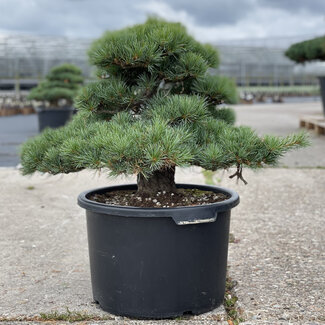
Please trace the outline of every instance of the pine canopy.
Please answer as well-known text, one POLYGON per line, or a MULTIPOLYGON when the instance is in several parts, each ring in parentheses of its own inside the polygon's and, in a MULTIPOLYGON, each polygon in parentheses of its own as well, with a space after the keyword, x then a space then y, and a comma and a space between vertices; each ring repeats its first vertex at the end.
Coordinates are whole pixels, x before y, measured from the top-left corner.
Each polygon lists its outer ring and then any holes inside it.
POLYGON ((164 177, 166 171, 174 171, 176 166, 185 166, 196 165, 212 171, 237 166, 237 176, 241 177, 242 167, 257 168, 275 164, 286 151, 307 145, 305 135, 301 133, 285 137, 266 136, 260 137, 248 127, 237 127, 233 125, 234 115, 233 111, 224 107, 218 108, 219 104, 236 102, 237 96, 234 83, 225 77, 210 75, 207 69, 218 66, 219 58, 215 49, 209 45, 203 45, 188 35, 183 25, 150 18, 146 23, 112 32, 107 32, 93 44, 89 52, 90 60, 98 69, 99 80, 89 84, 80 91, 75 103, 79 112, 67 126, 56 130, 47 130, 36 138, 30 140, 23 146, 21 155, 24 175, 39 171, 53 174, 75 172, 85 168, 96 169, 108 168, 110 175, 137 174, 139 179, 152 180, 154 175, 164 177))
POLYGON ((289 47, 285 53, 287 57, 294 61, 298 63, 304 63, 308 61, 312 61, 317 60, 325 61, 325 37, 323 36, 301 42, 293 44, 289 47))
POLYGON ((42 82, 36 87, 32 89, 28 97, 30 99, 34 99, 40 101, 48 101, 51 107, 57 107, 59 99, 65 99, 70 105, 73 101, 74 96, 75 97, 80 86, 83 82, 82 71, 77 67, 71 64, 64 64, 52 68, 48 75, 46 76, 46 80, 42 82))

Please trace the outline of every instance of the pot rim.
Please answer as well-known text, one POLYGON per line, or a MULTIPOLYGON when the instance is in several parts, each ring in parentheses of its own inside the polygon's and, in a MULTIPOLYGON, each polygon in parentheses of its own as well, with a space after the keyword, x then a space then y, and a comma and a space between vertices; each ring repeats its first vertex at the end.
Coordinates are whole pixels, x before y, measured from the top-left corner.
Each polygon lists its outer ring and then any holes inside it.
POLYGON ((78 197, 78 205, 81 207, 95 212, 118 216, 137 217, 169 217, 176 212, 191 213, 209 211, 213 210, 214 213, 226 211, 238 205, 240 200, 239 195, 235 191, 226 188, 208 185, 190 184, 185 184, 181 183, 176 185, 177 188, 192 188, 216 192, 220 192, 229 195, 230 197, 224 201, 202 205, 173 207, 165 208, 155 208, 113 205, 110 205, 93 201, 87 198, 90 195, 96 192, 103 192, 118 190, 136 189, 138 185, 134 184, 117 185, 98 188, 82 192, 78 197))
POLYGON ((56 107, 52 106, 48 107, 43 106, 39 106, 35 108, 35 109, 37 113, 52 112, 62 112, 73 111, 74 109, 74 107, 72 106, 66 106, 56 107))

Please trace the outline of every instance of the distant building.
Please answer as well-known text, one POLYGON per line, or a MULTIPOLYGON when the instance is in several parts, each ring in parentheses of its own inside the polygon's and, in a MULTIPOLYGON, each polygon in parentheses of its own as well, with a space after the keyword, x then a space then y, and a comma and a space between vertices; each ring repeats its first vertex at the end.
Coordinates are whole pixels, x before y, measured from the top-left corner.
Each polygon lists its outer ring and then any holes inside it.
MULTIPOLYGON (((36 85, 48 72, 54 66, 66 62, 75 64, 82 69, 85 77, 92 78, 93 68, 88 64, 87 51, 92 41, 91 39, 74 39, 62 37, 56 37, 18 35, 14 36, 0 36, 0 89, 28 89, 36 85)), ((279 47, 256 46, 260 43, 250 41, 250 46, 239 41, 237 46, 235 41, 230 41, 215 46, 219 49, 221 60, 221 65, 215 72, 234 78, 238 85, 276 85, 299 84, 313 84, 317 82, 315 75, 320 71, 321 65, 315 64, 307 67, 297 66, 284 56, 284 49, 279 47)))
POLYGON ((317 83, 316 75, 312 71, 301 66, 297 68, 296 64, 287 58, 284 54, 284 49, 278 48, 226 45, 220 45, 216 47, 219 49, 221 63, 219 67, 215 72, 234 78, 237 84, 242 86, 269 85, 290 85, 313 84, 317 83))
POLYGON ((81 68, 85 77, 90 77, 92 69, 88 63, 87 52, 92 40, 88 39, 73 39, 62 37, 56 37, 20 35, 16 36, 0 36, 0 89, 11 89, 17 86, 22 89, 28 89, 36 85, 49 71, 53 67, 62 63, 73 63, 81 68))

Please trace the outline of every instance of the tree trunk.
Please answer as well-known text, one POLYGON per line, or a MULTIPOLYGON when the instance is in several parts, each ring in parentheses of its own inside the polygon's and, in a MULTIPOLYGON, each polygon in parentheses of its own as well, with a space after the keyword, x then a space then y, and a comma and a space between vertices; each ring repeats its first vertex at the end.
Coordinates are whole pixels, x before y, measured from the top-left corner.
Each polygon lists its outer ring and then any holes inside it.
POLYGON ((170 168, 162 170, 156 171, 149 177, 145 178, 142 174, 137 174, 137 181, 138 189, 137 193, 140 195, 145 196, 156 194, 158 192, 166 191, 167 192, 175 192, 177 191, 175 183, 175 168, 170 168))
POLYGON ((49 104, 50 108, 54 108, 54 109, 59 107, 59 100, 58 99, 56 100, 49 101, 49 104))

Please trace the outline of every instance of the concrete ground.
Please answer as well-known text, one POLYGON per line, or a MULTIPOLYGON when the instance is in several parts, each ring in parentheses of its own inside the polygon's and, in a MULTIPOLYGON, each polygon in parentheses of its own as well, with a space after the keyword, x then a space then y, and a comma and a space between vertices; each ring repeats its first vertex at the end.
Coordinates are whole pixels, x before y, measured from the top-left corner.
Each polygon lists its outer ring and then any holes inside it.
MULTIPOLYGON (((126 324, 124 318, 111 316, 103 312, 93 303, 91 290, 85 218, 85 211, 77 206, 76 201, 78 194, 86 189, 113 184, 135 182, 134 178, 120 178, 113 181, 108 179, 105 174, 97 175, 88 171, 60 176, 35 175, 31 177, 23 177, 15 168, 1 168, 0 173, 1 190, 0 195, 0 258, 2 262, 0 268, 0 320, 9 323, 14 320, 25 319, 31 321, 42 313, 49 314, 54 311, 65 313, 67 307, 71 311, 85 313, 93 318, 110 317, 105 323, 112 324, 126 324)), ((197 320, 199 324, 206 324, 213 320, 227 318, 222 307, 209 314, 192 318, 191 322, 197 320)), ((178 176, 178 181, 186 181, 190 174, 195 183, 205 182, 201 172, 189 172, 179 171, 178 176)), ((159 322, 139 322, 143 324, 178 324, 180 320, 159 322)), ((134 325, 139 323, 127 321, 134 325)))
MULTIPOLYGON (((324 223, 325 171, 320 169, 267 169, 259 173, 246 171, 247 187, 219 173, 214 176, 215 183, 237 190, 241 197, 241 204, 233 210, 231 228, 236 243, 230 243, 229 260, 229 276, 238 283, 235 289, 243 316, 249 324, 259 324, 263 321, 272 324, 295 322, 301 324, 318 324, 325 323, 324 304, 324 250, 324 223)), ((92 302, 84 211, 76 205, 77 195, 83 190, 108 184, 133 182, 133 179, 108 180, 105 174, 99 176, 87 171, 61 176, 35 175, 31 177, 22 177, 16 169, 4 168, 0 170, 1 193, 0 198, 0 261, 0 317, 8 323, 23 316, 30 320, 41 313, 49 314, 54 311, 64 312, 67 307, 73 312, 82 312, 99 317, 106 316, 92 302)), ((179 170, 176 178, 180 182, 204 183, 205 179, 199 169, 179 170)), ((215 324, 217 319, 226 315, 220 310, 207 315, 181 321, 190 324, 215 324)), ((114 316, 107 324, 125 324, 130 322, 114 316)), ((160 322, 162 324, 178 324, 180 320, 160 322)), ((137 324, 158 324, 159 322, 143 321, 137 324)))
MULTIPOLYGON (((316 167, 325 167, 324 149, 325 137, 315 136, 311 133, 312 147, 287 155, 280 163, 287 168, 269 168, 259 172, 245 171, 244 175, 249 184, 246 186, 228 178, 229 172, 218 172, 208 179, 204 177, 201 170, 196 168, 177 171, 177 182, 203 183, 207 181, 236 190, 241 198, 241 204, 232 211, 231 232, 234 238, 229 248, 229 275, 237 284, 234 291, 238 298, 237 310, 245 320, 244 324, 325 324, 325 282, 323 278, 325 273, 324 238, 325 228, 323 219, 325 212, 325 169, 316 167)), ((0 324, 39 324, 41 312, 53 319, 56 313, 67 313, 67 307, 71 312, 85 313, 85 323, 96 324, 227 324, 225 311, 222 307, 206 315, 174 320, 152 321, 141 321, 125 319, 104 313, 92 302, 84 211, 76 205, 76 198, 81 191, 110 184, 135 182, 133 178, 108 179, 105 174, 98 175, 88 171, 66 175, 50 176, 37 174, 30 177, 22 177, 16 168, 0 168, 0 324)), ((319 103, 301 104, 237 106, 238 123, 253 126, 260 133, 274 133, 282 135, 297 131, 299 114, 322 111, 319 103)))

